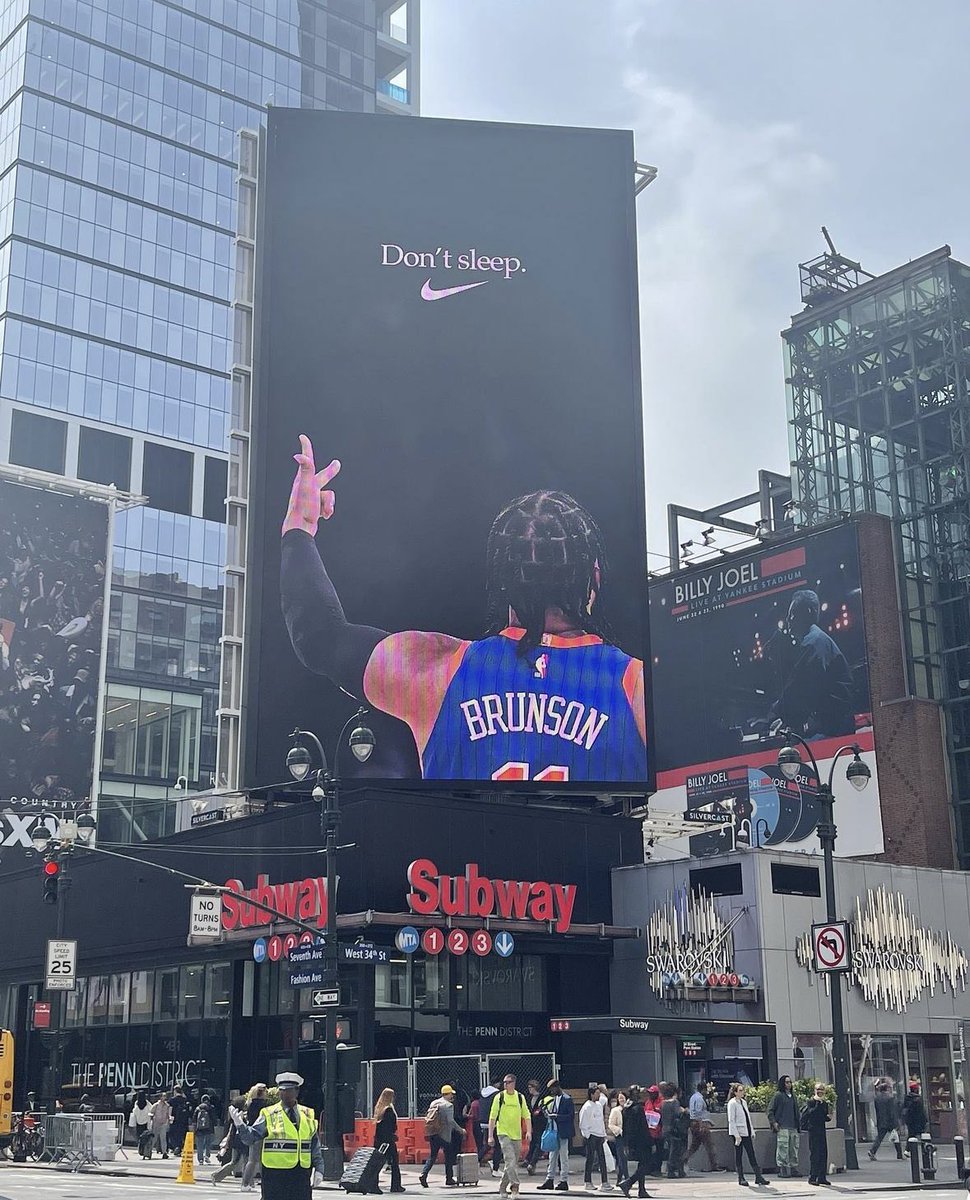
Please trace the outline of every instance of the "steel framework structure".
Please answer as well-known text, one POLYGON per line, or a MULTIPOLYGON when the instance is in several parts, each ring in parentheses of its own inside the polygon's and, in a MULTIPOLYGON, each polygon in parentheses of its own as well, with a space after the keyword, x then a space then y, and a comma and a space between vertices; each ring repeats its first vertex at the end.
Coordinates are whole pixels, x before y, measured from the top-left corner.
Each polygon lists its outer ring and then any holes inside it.
POLYGON ((910 694, 938 701, 945 711, 957 851, 962 867, 970 866, 970 268, 952 258, 948 245, 883 275, 864 280, 834 263, 824 273, 831 291, 827 300, 805 278, 818 279, 818 261, 802 265, 804 311, 783 331, 794 502, 799 525, 815 525, 843 513, 874 511, 892 517, 895 529, 900 607, 905 641, 910 694))

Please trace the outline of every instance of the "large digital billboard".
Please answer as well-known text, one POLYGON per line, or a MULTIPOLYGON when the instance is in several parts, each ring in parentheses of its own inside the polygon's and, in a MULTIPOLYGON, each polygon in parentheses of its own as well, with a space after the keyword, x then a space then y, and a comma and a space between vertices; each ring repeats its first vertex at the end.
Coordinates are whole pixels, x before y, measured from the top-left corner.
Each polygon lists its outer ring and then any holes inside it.
POLYGON ((329 750, 358 700, 370 708, 379 744, 363 768, 346 754, 340 773, 507 789, 640 791, 650 783, 644 662, 648 657, 632 139, 629 133, 272 109, 263 141, 259 207, 245 782, 251 785, 276 783, 294 725, 317 732, 329 750))
POLYGON ((0 481, 0 798, 16 844, 24 844, 23 823, 39 804, 49 811, 87 801, 91 795, 101 659, 103 604, 107 555, 107 510, 103 504, 7 481, 0 481))
POLYGON ((779 740, 768 735, 777 720, 807 740, 825 778, 837 748, 857 742, 874 777, 864 792, 855 791, 836 769, 838 848, 843 856, 883 851, 856 526, 848 522, 802 538, 715 560, 650 585, 657 787, 650 807, 711 823, 710 832, 689 839, 692 854, 718 854, 737 840, 752 845, 817 851, 817 779, 808 767, 791 782, 776 767, 779 740))

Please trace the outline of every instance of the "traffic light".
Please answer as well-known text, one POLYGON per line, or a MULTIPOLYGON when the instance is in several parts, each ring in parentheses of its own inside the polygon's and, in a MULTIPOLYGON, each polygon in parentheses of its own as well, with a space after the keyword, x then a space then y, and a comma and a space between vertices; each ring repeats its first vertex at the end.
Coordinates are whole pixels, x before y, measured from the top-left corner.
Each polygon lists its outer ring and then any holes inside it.
POLYGON ((54 860, 49 860, 44 863, 43 869, 44 877, 44 890, 43 899, 46 904, 56 904, 58 899, 58 888, 61 869, 59 863, 54 860))

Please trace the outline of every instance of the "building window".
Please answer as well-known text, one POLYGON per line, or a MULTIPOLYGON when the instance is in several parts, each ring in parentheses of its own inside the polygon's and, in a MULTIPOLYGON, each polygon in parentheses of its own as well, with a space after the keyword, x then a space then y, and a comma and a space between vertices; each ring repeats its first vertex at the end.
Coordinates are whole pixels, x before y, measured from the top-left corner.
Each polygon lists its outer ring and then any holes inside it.
POLYGON ((132 439, 124 436, 99 429, 82 426, 79 432, 79 444, 77 474, 78 478, 107 485, 113 484, 120 489, 128 490, 130 486, 132 439))
POLYGON ((202 710, 202 696, 111 683, 106 703, 103 754, 103 771, 113 774, 171 780, 173 785, 181 775, 191 782, 197 781, 199 768, 199 744, 202 710))
POLYGON ((225 498, 227 494, 228 465, 225 460, 205 456, 203 503, 203 517, 208 520, 225 524, 226 520, 225 498))
POLYGON ((109 976, 105 975, 89 977, 88 986, 87 1022, 90 1025, 106 1025, 107 1018, 109 983, 109 976))
POLYGON ((205 1017, 225 1017, 229 1015, 232 992, 232 964, 228 962, 217 962, 206 964, 205 1017))
POLYGON ((13 464, 62 475, 65 469, 67 426, 66 422, 16 409, 12 413, 10 448, 10 460, 13 464))
POLYGON ((78 978, 74 989, 66 993, 66 1005, 65 1026, 70 1027, 82 1027, 85 1023, 87 988, 88 982, 87 978, 78 978))
POLYGON ((181 967, 180 982, 180 996, 179 1015, 181 1019, 195 1019, 201 1017, 203 1011, 204 967, 191 965, 181 967))
POLYGON ((130 976, 127 972, 109 976, 108 1008, 107 1017, 108 1024, 128 1024, 129 1011, 130 976))
POLYGON ((130 1023, 142 1023, 151 1022, 152 1018, 154 989, 154 970, 145 970, 133 972, 131 978, 130 1001, 130 1023))
POLYGON ((771 869, 772 893, 777 894, 811 897, 821 897, 819 868, 772 862, 771 869))
POLYGON ((485 959, 460 959, 458 970, 460 989, 457 1008, 466 1011, 540 1012, 545 1010, 544 959, 538 956, 524 955, 513 960, 485 959))
POLYGON ((171 447, 147 441, 144 446, 142 491, 148 496, 150 507, 178 514, 191 515, 192 497, 193 457, 191 453, 171 447))
POLYGON ((155 1022, 176 1020, 179 1014, 178 1003, 179 979, 179 968, 160 969, 156 974, 155 997, 155 1022))
POLYGON ((722 866, 693 869, 689 872, 691 894, 702 891, 711 896, 743 895, 742 872, 740 862, 722 866))

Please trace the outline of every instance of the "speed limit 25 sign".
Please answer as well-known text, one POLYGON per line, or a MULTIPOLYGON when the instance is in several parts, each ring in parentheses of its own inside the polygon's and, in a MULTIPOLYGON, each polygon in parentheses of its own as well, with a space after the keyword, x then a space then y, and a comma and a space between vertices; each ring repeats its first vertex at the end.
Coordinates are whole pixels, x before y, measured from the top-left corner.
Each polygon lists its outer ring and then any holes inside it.
POLYGON ((46 990, 74 990, 76 983, 77 940, 49 939, 47 943, 46 972, 46 990))
POLYGON ((817 972, 825 973, 848 972, 851 968, 851 960, 852 956, 850 928, 849 923, 844 921, 834 921, 812 925, 812 936, 814 967, 817 972))

